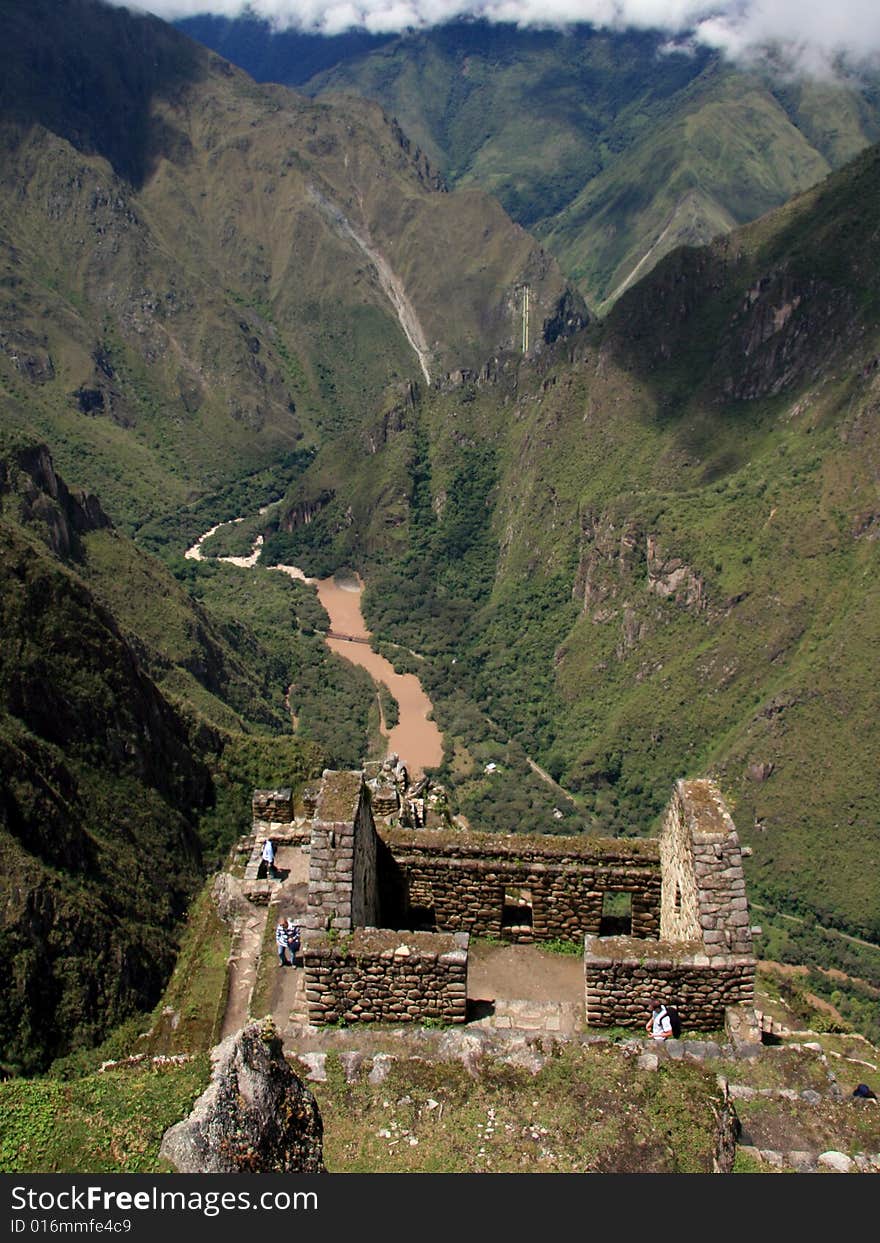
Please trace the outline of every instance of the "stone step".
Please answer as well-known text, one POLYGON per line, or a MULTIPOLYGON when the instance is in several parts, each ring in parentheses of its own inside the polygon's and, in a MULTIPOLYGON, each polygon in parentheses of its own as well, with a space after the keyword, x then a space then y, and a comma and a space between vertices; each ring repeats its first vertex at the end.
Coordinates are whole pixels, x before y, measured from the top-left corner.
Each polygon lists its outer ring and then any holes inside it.
POLYGON ((539 1031, 554 1033, 570 1033, 584 1022, 584 1004, 577 1002, 542 1002, 529 999, 497 999, 494 1004, 493 1012, 471 1022, 469 1026, 502 1030, 539 1031))

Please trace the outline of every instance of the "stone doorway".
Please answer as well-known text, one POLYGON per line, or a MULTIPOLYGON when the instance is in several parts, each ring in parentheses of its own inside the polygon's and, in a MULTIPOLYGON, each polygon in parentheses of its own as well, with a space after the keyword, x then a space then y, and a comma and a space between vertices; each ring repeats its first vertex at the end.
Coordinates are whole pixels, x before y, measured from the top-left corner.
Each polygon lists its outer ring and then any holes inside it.
POLYGON ((515 941, 529 943, 533 940, 533 907, 531 890, 525 887, 506 886, 503 893, 501 932, 503 938, 515 941))

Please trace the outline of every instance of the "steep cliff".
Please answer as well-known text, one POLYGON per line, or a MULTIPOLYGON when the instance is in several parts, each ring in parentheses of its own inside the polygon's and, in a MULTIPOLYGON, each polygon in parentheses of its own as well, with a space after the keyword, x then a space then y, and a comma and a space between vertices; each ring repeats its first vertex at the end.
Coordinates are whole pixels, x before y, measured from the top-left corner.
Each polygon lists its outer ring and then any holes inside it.
MULTIPOLYGON (((10 448, 0 460, 0 904, 0 944, 8 972, 0 1003, 0 1060, 9 1067, 33 1071, 67 1050, 90 1044, 127 1015, 153 1005, 173 967, 179 929, 203 870, 203 821, 220 799, 229 802, 240 776, 248 796, 257 752, 241 732, 261 727, 290 728, 283 711, 274 706, 266 677, 274 661, 251 636, 237 648, 162 567, 115 532, 95 496, 67 488, 44 445, 24 443, 10 448), (140 625, 140 588, 150 593, 152 625, 140 625), (156 678, 174 688, 173 696, 162 690, 156 678)), ((285 757, 292 773, 316 757, 290 740, 285 757)), ((212 850, 217 847, 225 826, 210 829, 212 850)))

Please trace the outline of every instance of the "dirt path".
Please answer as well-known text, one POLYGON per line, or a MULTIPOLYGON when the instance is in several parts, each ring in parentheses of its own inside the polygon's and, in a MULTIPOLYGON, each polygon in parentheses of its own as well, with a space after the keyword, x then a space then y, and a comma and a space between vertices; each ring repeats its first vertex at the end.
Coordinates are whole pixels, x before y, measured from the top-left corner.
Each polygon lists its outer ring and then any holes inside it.
POLYGON ((229 988, 226 1008, 220 1035, 221 1040, 245 1025, 248 1020, 248 1008, 256 976, 257 963, 261 949, 267 916, 267 908, 254 906, 252 915, 247 916, 234 946, 229 965, 229 988))
MULTIPOLYGON (((229 990, 226 1010, 221 1030, 221 1039, 238 1030, 252 1018, 264 1017, 250 1013, 251 999, 265 943, 267 919, 271 921, 273 928, 284 917, 300 925, 304 924, 306 915, 309 865, 308 855, 299 846, 279 846, 276 855, 276 865, 283 878, 268 906, 249 905, 230 960, 229 990)), ((271 947, 272 961, 264 968, 272 973, 269 1008, 281 1033, 289 1035, 291 1029, 306 1021, 305 996, 301 968, 280 968, 273 943, 271 947)))
POLYGON ((553 789, 573 805, 577 806, 576 798, 567 791, 544 769, 531 758, 526 756, 527 763, 533 771, 553 789))
MULTIPOLYGON (((287 876, 278 891, 277 899, 269 908, 274 925, 284 917, 301 926, 305 923, 307 908, 309 857, 299 846, 280 846, 277 852, 276 865, 287 876)), ((294 1029, 307 1021, 302 966, 282 968, 273 962, 271 969, 274 973, 270 995, 270 1010, 282 1036, 287 1036, 294 1029)))

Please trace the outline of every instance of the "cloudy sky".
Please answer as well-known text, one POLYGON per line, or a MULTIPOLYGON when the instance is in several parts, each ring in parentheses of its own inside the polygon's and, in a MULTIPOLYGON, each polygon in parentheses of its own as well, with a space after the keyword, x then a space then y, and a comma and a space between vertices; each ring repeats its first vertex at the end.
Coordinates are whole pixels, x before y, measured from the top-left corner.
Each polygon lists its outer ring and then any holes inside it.
POLYGON ((279 28, 293 27, 332 35, 356 26, 377 33, 432 26, 467 15, 527 26, 558 26, 585 21, 601 27, 659 28, 680 40, 688 38, 722 49, 733 58, 748 58, 769 44, 783 49, 788 60, 819 72, 842 53, 853 63, 880 57, 880 0, 594 0, 251 0, 248 7, 240 0, 125 0, 127 7, 145 9, 167 19, 209 13, 237 17, 246 6, 279 28))

